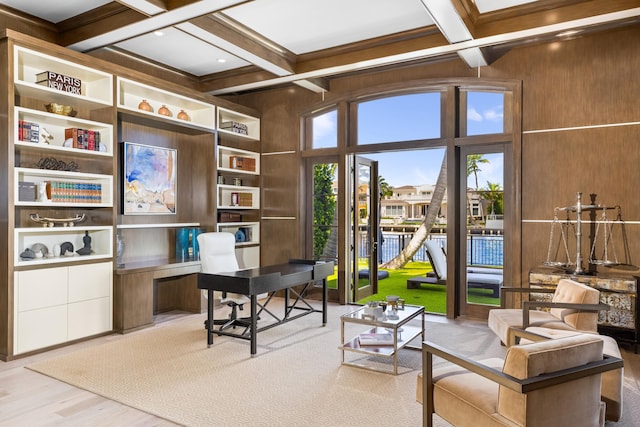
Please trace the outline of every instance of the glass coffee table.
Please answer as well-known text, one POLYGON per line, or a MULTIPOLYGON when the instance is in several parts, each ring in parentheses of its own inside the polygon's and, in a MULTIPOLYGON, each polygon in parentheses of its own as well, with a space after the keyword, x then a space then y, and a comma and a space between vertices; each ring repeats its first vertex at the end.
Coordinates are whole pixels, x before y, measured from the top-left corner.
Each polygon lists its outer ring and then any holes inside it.
POLYGON ((398 351, 403 348, 421 350, 421 343, 424 339, 424 306, 405 305, 403 309, 398 309, 395 316, 388 316, 386 311, 384 316, 376 317, 367 314, 364 306, 341 316, 341 340, 342 364, 381 372, 398 374, 398 351), (346 361, 345 352, 352 352, 372 356, 387 358, 393 358, 393 370, 385 369, 375 364, 367 364, 365 358, 354 361, 346 361), (345 325, 348 323, 358 324, 366 327, 353 337, 345 340, 345 325), (422 339, 419 346, 409 346, 408 343, 420 335, 422 339), (420 317, 420 326, 408 325, 409 321, 420 317), (371 339, 371 342, 366 342, 366 339, 371 339))

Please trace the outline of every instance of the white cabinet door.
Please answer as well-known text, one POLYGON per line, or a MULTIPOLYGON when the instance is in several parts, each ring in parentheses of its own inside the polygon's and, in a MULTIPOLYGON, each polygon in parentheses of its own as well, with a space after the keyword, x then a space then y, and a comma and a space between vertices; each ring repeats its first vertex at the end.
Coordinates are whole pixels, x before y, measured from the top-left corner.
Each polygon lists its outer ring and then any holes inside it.
POLYGON ((21 353, 61 343, 67 341, 67 304, 22 312, 17 315, 16 354, 21 353))
POLYGON ((15 272, 15 281, 17 300, 17 311, 19 312, 64 304, 68 302, 67 293, 67 267, 54 268, 15 272))
POLYGON ((68 289, 69 295, 68 299, 70 303, 97 298, 110 297, 112 288, 112 273, 113 269, 112 262, 92 264, 69 266, 69 272, 68 289))
POLYGON ((112 330, 112 306, 110 297, 106 297, 68 304, 68 339, 71 340, 93 335, 112 330))

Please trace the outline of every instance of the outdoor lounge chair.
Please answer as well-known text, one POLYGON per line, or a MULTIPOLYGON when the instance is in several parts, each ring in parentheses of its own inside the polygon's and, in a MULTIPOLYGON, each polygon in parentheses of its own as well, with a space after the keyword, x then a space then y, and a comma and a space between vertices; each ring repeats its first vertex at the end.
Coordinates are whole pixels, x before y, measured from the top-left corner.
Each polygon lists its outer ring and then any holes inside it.
MULTIPOLYGON (((425 244, 427 254, 433 269, 433 273, 429 273, 424 277, 415 277, 407 280, 407 288, 418 288, 422 284, 434 284, 445 285, 447 269, 446 262, 446 256, 440 247, 437 241, 431 240, 427 240, 425 244)), ((498 269, 477 267, 467 267, 467 287, 472 288, 491 289, 493 292, 492 297, 500 297, 500 288, 503 283, 502 269, 498 269)))

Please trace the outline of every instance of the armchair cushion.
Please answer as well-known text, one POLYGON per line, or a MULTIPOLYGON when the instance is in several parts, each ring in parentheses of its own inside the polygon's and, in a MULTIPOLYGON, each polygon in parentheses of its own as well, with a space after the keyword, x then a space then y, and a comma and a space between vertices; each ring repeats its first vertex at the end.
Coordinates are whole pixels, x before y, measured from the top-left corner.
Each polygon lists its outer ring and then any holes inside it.
MULTIPOLYGON (((610 421, 618 422, 622 416, 623 402, 624 368, 621 368, 603 373, 601 378, 602 382, 601 387, 601 396, 602 400, 606 405, 606 419, 610 421)), ((531 327, 526 329, 526 332, 534 333, 542 338, 555 339, 575 335, 580 332, 544 328, 540 327, 531 327)), ((603 353, 617 358, 621 358, 621 353, 617 342, 611 337, 603 335, 597 335, 603 342, 603 353)), ((524 344, 532 342, 521 338, 520 343, 524 344)))
MULTIPOLYGON (((558 283, 551 302, 560 302, 582 304, 598 304, 600 294, 598 290, 578 282, 568 279, 561 279, 558 283)), ((562 308, 555 309, 553 307, 550 311, 554 316, 560 319, 565 323, 576 330, 583 331, 596 331, 598 315, 596 312, 591 312, 562 308)))
MULTIPOLYGON (((564 425, 559 417, 564 417, 568 425, 590 425, 590 420, 599 420, 600 406, 590 406, 588 402, 600 402, 600 375, 593 375, 546 388, 542 391, 534 391, 525 395, 500 385, 498 404, 498 412, 519 425, 541 426, 546 425, 564 425), (562 401, 563 411, 548 411, 547 408, 557 405, 562 401)), ((583 365, 603 359, 603 343, 598 337, 583 334, 556 340, 539 342, 534 345, 513 346, 508 349, 502 372, 522 380, 583 365)))
MULTIPOLYGON (((529 323, 524 327, 533 326, 574 331, 597 332, 598 312, 593 310, 580 310, 564 307, 562 308, 552 308, 548 311, 529 310, 529 323)), ((598 304, 600 294, 598 290, 570 279, 561 279, 558 284, 553 294, 551 303, 574 304, 598 304)), ((510 331, 512 327, 523 328, 524 323, 524 314, 522 309, 493 309, 489 311, 488 326, 500 339, 503 343, 509 345, 514 338, 510 331)), ((536 292, 531 287, 517 290, 529 292, 536 292)))

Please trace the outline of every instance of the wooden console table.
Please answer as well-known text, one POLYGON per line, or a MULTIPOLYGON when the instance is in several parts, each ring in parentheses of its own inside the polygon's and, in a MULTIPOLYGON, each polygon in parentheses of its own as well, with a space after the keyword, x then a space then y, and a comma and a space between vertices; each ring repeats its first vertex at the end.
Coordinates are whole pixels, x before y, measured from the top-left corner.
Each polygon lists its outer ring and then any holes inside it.
POLYGON ((175 309, 202 314, 206 308, 202 301, 201 293, 197 286, 197 274, 201 270, 200 261, 180 261, 173 259, 160 259, 150 261, 126 263, 115 270, 114 281, 114 310, 113 323, 115 332, 125 333, 153 325, 153 316, 158 312, 175 309))
POLYGON ((638 313, 637 288, 638 277, 632 275, 607 273, 583 274, 573 274, 558 268, 542 266, 531 269, 529 275, 530 286, 554 287, 561 278, 569 278, 592 287, 600 291, 600 301, 611 306, 609 310, 599 312, 598 327, 605 334, 614 336, 616 339, 633 343, 635 352, 640 339, 640 326, 638 313))

